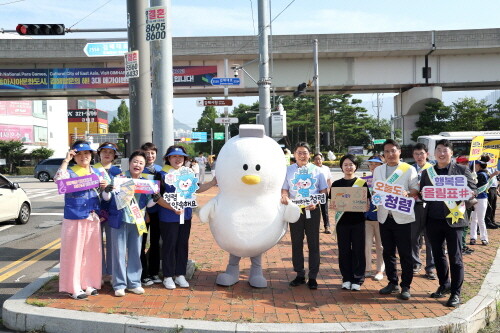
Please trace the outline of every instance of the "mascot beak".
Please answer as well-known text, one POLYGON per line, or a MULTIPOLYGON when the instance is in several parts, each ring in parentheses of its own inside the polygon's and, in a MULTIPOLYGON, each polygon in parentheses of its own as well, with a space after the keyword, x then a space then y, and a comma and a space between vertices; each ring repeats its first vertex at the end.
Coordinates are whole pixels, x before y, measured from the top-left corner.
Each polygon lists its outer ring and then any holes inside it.
POLYGON ((253 175, 246 175, 241 178, 242 182, 249 185, 252 185, 260 183, 261 180, 259 176, 253 175))

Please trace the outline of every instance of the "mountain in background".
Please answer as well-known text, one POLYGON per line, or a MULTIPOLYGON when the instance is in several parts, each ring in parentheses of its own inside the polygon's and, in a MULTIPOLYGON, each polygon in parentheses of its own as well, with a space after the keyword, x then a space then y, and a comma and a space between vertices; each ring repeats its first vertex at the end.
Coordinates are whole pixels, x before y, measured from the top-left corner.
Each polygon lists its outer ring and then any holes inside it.
MULTIPOLYGON (((192 130, 192 126, 191 128, 190 126, 180 122, 176 119, 174 117, 174 130, 184 130, 188 131, 192 130)), ((117 111, 107 111, 108 115, 108 124, 117 116, 117 112, 119 111, 115 110, 117 111)))

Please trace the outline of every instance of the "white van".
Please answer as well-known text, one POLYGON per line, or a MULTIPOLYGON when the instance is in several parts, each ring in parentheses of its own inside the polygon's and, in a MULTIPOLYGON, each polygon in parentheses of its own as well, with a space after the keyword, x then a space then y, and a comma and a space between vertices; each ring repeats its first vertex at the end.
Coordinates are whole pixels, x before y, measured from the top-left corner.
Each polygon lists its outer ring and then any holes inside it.
MULTIPOLYGON (((437 135, 433 135, 419 136, 417 142, 425 144, 428 148, 429 155, 433 159, 436 142, 442 139, 446 139, 450 141, 453 145, 453 156, 464 155, 469 155, 471 143, 472 139, 476 136, 484 136, 484 143, 486 144, 491 141, 500 140, 500 130, 498 131, 487 131, 453 132, 442 132, 437 135)), ((499 149, 500 147, 492 146, 487 148, 492 148, 499 149)))

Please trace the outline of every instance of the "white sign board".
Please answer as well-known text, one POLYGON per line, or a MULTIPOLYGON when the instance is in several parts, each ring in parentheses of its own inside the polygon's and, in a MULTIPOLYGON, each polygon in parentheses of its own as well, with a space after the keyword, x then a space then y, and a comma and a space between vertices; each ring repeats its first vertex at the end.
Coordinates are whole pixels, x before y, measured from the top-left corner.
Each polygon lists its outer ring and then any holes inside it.
POLYGON ((145 24, 146 41, 150 41, 161 40, 166 38, 166 6, 157 6, 155 7, 150 7, 146 9, 146 26, 145 24))
POLYGON ((125 60, 124 65, 125 63, 125 77, 130 78, 135 78, 139 77, 139 52, 140 51, 136 50, 134 51, 125 53, 125 57, 124 55, 125 60))
POLYGON ((227 124, 238 123, 238 118, 215 118, 215 123, 222 124, 227 124))

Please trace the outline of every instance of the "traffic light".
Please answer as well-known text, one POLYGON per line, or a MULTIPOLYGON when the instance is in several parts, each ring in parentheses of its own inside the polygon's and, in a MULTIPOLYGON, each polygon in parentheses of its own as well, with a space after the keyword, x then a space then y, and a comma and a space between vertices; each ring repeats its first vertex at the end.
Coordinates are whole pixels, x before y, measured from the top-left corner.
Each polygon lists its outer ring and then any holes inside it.
POLYGON ((305 93, 307 88, 307 84, 305 82, 300 84, 299 84, 296 91, 294 91, 293 96, 296 97, 297 97, 302 94, 305 93))
POLYGON ((19 35, 65 35, 65 24, 17 24, 16 30, 19 35))

